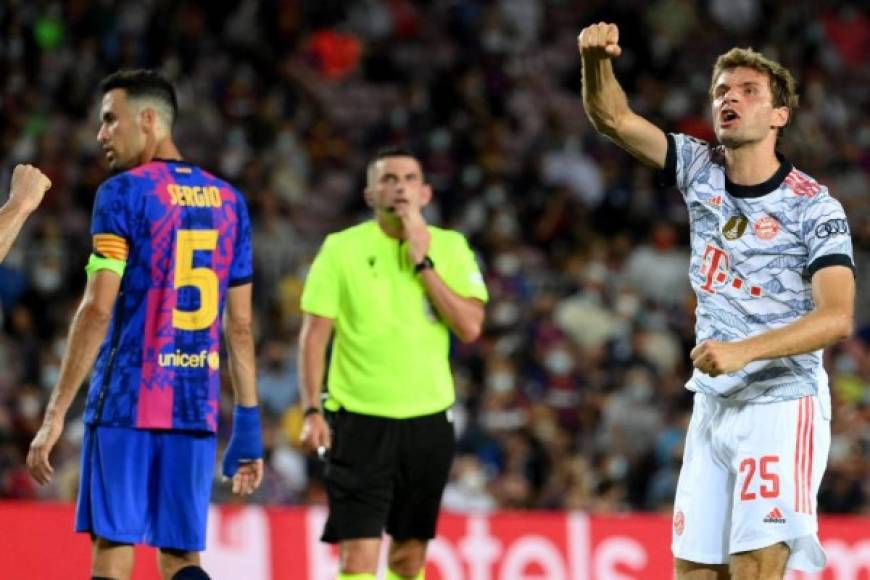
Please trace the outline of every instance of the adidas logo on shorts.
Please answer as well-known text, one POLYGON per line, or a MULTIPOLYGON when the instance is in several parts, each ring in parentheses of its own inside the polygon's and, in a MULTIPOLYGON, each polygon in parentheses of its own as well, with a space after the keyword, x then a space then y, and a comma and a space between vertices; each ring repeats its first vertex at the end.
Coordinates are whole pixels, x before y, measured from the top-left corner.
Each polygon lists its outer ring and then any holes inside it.
POLYGON ((775 523, 784 524, 786 521, 783 515, 779 508, 775 508, 771 510, 763 520, 764 523, 775 523))

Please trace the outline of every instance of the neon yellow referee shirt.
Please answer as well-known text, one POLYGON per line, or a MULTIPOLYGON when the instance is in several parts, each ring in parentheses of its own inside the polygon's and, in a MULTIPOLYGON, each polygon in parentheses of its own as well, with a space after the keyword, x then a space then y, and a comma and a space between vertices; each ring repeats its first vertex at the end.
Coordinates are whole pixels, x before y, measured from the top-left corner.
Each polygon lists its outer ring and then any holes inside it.
MULTIPOLYGON (((405 243, 387 236, 373 219, 327 237, 308 273, 301 301, 302 311, 334 320, 334 339, 328 378, 329 408, 342 407, 353 412, 391 418, 407 418, 436 413, 449 407, 456 400, 449 362, 449 328, 439 318, 409 257, 405 243)), ((488 294, 475 258, 464 236, 457 232, 430 226, 431 240, 429 254, 435 265, 435 270, 449 287, 460 296, 487 301, 488 294)))

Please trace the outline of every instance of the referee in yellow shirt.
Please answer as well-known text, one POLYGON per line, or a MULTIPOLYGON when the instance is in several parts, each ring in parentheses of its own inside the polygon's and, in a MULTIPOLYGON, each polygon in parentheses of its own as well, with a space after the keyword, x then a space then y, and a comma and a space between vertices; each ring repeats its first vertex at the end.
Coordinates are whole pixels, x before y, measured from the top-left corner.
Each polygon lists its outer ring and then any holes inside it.
POLYGON ((393 148, 382 150, 368 166, 365 200, 374 210, 374 219, 328 236, 310 269, 302 296, 303 324, 300 336, 300 370, 305 418, 303 442, 308 450, 326 451, 325 479, 330 513, 321 540, 340 544, 340 580, 374 580, 376 572, 382 531, 391 535, 387 579, 422 579, 427 542, 434 537, 441 498, 453 457, 455 441, 449 410, 455 399, 449 356, 449 331, 465 342, 476 340, 481 331, 488 294, 475 258, 462 234, 427 225, 420 210, 432 199, 432 189, 425 181, 420 163, 411 151, 393 148), (328 397, 322 410, 320 404, 327 346, 333 331, 335 335, 329 368, 328 397))

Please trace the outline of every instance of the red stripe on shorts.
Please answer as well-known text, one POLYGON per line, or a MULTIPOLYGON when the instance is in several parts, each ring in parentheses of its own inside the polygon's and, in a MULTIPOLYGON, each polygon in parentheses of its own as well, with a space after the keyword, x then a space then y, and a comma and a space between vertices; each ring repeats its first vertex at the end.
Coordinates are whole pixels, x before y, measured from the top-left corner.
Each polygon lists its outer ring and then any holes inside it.
POLYGON ((805 505, 807 514, 812 514, 812 479, 813 463, 814 441, 814 407, 812 397, 807 397, 807 403, 809 419, 809 432, 808 437, 809 455, 807 460, 806 473, 805 505))
POLYGON ((796 511, 800 513, 810 513, 810 499, 809 494, 811 486, 811 451, 813 431, 813 410, 811 397, 805 397, 799 400, 800 409, 799 430, 799 452, 796 464, 797 479, 796 484, 798 491, 796 503, 796 511))
POLYGON ((796 431, 795 453, 794 464, 795 498, 795 511, 799 513, 801 505, 801 490, 802 492, 800 462, 802 437, 801 435, 804 423, 804 410, 803 399, 798 400, 798 415, 796 431))

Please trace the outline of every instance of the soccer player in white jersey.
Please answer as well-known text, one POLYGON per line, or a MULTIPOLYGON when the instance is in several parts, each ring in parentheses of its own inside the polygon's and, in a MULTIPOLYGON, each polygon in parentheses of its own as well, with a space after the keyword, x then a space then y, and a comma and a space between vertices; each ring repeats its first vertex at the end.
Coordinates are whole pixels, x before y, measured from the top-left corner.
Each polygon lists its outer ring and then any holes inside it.
POLYGON ((796 169, 776 151, 777 138, 795 113, 797 102, 794 79, 784 67, 749 49, 734 49, 720 56, 713 69, 710 92, 717 146, 679 134, 668 135, 632 111, 610 63, 621 54, 617 25, 601 23, 584 28, 578 39, 583 71, 583 104, 595 128, 644 163, 663 170, 678 186, 688 206, 691 228, 690 280, 697 297, 696 345, 691 354, 695 372, 686 385, 696 395, 675 502, 672 547, 678 579, 781 579, 787 567, 811 572, 824 568, 825 556, 817 537, 816 494, 825 468, 830 442, 830 398, 821 350, 852 333, 855 286, 851 241, 843 209, 823 185, 796 169))

